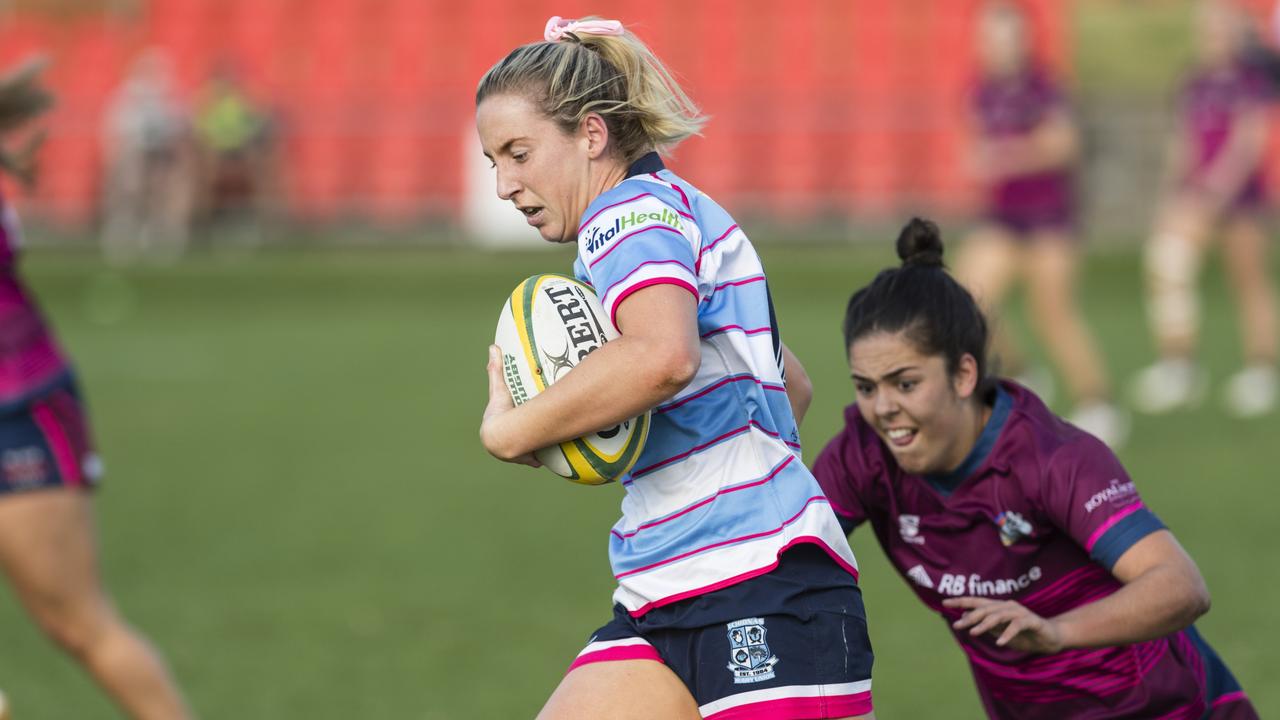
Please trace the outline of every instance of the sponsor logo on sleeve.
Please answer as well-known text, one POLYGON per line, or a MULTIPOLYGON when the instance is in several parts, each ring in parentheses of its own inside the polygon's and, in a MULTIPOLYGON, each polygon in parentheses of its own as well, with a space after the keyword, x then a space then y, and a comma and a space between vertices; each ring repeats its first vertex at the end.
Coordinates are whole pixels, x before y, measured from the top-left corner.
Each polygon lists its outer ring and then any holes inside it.
POLYGON ((1085 503, 1084 507, 1087 513, 1091 513, 1105 504, 1116 505, 1126 503, 1136 497, 1137 493, 1134 483, 1130 481, 1122 483, 1118 478, 1113 478, 1107 487, 1091 496, 1085 503))
POLYGON ((748 684, 766 681, 774 678, 776 674, 774 669, 780 660, 771 652, 766 640, 767 632, 764 619, 756 617, 739 620, 727 624, 730 658, 727 668, 732 674, 734 684, 748 684))
POLYGON ((636 230, 653 225, 665 225, 684 233, 681 215, 664 205, 660 210, 646 212, 633 210, 627 213, 613 217, 610 223, 591 226, 582 233, 581 239, 586 252, 590 254, 595 254, 623 235, 636 230))

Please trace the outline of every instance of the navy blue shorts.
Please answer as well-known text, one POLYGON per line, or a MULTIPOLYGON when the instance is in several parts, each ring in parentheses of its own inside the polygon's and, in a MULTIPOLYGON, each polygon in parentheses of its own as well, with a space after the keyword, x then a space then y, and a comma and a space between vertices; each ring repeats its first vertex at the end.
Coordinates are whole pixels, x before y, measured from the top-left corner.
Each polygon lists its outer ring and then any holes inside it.
POLYGON ((637 619, 616 605, 613 620, 597 631, 569 669, 590 663, 642 659, 664 662, 684 682, 700 707, 701 716, 717 720, 839 718, 870 713, 873 656, 861 594, 853 578, 816 546, 805 544, 787 551, 775 571, 709 594, 653 609, 637 619))
POLYGON ((44 488, 65 487, 91 487, 96 485, 100 473, 99 462, 94 452, 85 416, 74 380, 70 373, 23 402, 0 408, 0 495, 44 488))

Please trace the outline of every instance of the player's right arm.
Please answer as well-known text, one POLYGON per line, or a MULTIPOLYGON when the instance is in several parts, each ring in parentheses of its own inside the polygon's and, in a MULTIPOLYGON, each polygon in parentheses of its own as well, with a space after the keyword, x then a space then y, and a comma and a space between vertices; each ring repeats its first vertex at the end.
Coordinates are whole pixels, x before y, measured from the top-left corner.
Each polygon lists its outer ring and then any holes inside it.
POLYGON ((1080 149, 1079 133, 1074 120, 1066 108, 1061 106, 1053 109, 1045 116, 1032 132, 1024 137, 1015 137, 1001 142, 993 153, 999 164, 999 176, 1004 177, 1017 177, 1046 172, 1070 166, 1075 163, 1080 149))
POLYGON ((618 424, 672 398, 692 380, 700 366, 700 339, 697 327, 697 298, 684 286, 660 282, 635 291, 617 304, 614 318, 622 336, 601 346, 555 383, 523 405, 514 406, 504 384, 500 358, 491 346, 489 360, 490 399, 480 430, 482 443, 493 456, 509 462, 526 462, 533 451, 618 424))

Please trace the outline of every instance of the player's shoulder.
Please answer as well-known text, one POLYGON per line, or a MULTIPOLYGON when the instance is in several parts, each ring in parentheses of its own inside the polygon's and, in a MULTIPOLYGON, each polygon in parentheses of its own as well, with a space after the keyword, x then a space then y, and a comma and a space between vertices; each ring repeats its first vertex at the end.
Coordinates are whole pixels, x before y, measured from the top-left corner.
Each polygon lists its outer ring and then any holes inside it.
POLYGON ((644 180, 642 175, 627 179, 599 196, 590 204, 578 229, 579 253, 585 257, 597 256, 624 237, 648 229, 670 230, 688 237, 694 216, 682 206, 679 192, 668 184, 644 180))
POLYGON ((1001 444, 1004 452, 1034 472, 1023 473, 1026 479, 1037 483, 1046 479, 1051 471, 1067 469, 1073 465, 1096 458, 1100 454, 1111 457, 1112 453, 1105 443, 1054 414, 1034 392, 1012 381, 1002 380, 999 387, 1012 399, 1009 421, 1006 427, 1007 442, 1001 444))

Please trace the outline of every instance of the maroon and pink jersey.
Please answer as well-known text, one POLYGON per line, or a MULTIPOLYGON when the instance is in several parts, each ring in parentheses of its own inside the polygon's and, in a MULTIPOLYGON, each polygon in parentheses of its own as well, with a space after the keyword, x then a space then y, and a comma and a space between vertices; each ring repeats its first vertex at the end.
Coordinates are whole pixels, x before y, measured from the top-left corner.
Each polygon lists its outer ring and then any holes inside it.
POLYGON ((20 230, 15 211, 4 198, 0 196, 0 408, 22 403, 60 379, 68 370, 68 365, 31 295, 19 279, 17 270, 20 230))
MULTIPOLYGON (((989 76, 979 79, 972 97, 973 109, 979 135, 987 142, 1027 138, 1054 113, 1069 110, 1068 104, 1062 92, 1046 73, 1035 68, 1019 74, 1005 77, 989 76)), ((1058 168, 1023 176, 1008 178, 995 182, 988 190, 989 211, 998 219, 1006 217, 1016 221, 1025 218, 1027 222, 1013 222, 1015 226, 1071 223, 1074 215, 1074 178, 1069 168, 1058 168)))
MULTIPOLYGON (((846 427, 823 450, 813 470, 846 532, 868 521, 891 562, 924 603, 952 623, 963 611, 942 606, 947 597, 974 596, 1019 602, 1041 616, 1052 617, 1107 596, 1122 587, 1109 570, 1134 543, 1164 526, 1144 505, 1131 478, 1104 443, 1056 417, 1027 389, 1006 381, 996 390, 991 417, 971 454, 956 471, 945 476, 923 476, 905 473, 854 405, 846 409, 846 427)), ((952 632, 967 655, 983 703, 992 718, 1201 718, 1213 707, 1212 718, 1256 717, 1238 684, 1193 627, 1157 640, 1119 647, 1067 650, 1047 657, 995 646, 992 637, 971 637, 967 631, 952 632)))
MULTIPOLYGON (((1195 188, 1205 181, 1208 170, 1224 150, 1236 124, 1243 113, 1261 109, 1269 100, 1270 89, 1266 77, 1257 69, 1241 62, 1225 69, 1206 69, 1192 74, 1184 84, 1178 100, 1178 111, 1190 152, 1184 186, 1195 188)), ((1238 192, 1239 199, 1256 203, 1261 201, 1266 193, 1262 159, 1238 192)))

